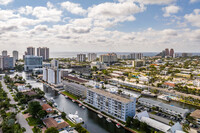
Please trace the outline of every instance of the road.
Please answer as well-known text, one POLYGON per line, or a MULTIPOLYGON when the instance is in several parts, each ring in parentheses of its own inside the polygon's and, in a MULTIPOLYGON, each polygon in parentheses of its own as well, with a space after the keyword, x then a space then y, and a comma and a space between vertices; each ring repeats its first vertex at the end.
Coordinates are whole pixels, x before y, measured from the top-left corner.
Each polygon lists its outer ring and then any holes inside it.
MULTIPOLYGON (((16 117, 17 120, 21 126, 22 128, 23 126, 26 130, 26 132, 24 133, 33 133, 32 129, 31 128, 28 124, 28 123, 25 119, 22 113, 20 112, 19 112, 16 117)), ((9 90, 5 84, 3 80, 1 80, 2 86, 5 92, 6 91, 8 93, 8 97, 11 99, 10 103, 12 104, 16 104, 16 103, 13 98, 9 91, 9 90)))

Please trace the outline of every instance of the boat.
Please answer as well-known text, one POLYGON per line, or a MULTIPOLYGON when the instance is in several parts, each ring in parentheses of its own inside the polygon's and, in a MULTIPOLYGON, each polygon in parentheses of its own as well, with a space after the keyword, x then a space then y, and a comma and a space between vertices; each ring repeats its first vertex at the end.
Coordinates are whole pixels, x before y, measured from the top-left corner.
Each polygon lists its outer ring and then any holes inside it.
POLYGON ((83 106, 81 105, 83 104, 79 104, 79 107, 83 106))
POLYGON ((157 97, 159 98, 158 99, 164 100, 169 102, 171 100, 168 95, 161 95, 157 97))
POLYGON ((145 90, 140 93, 145 96, 156 97, 156 94, 154 94, 147 90, 145 90))
POLYGON ((72 102, 75 102, 75 100, 72 100, 72 102))
POLYGON ((68 116, 68 118, 73 122, 77 124, 80 123, 84 123, 83 119, 82 118, 78 116, 78 111, 76 111, 75 114, 71 114, 71 112, 68 116))
POLYGON ((57 107, 57 104, 55 103, 52 105, 55 107, 57 107))
POLYGON ((120 124, 118 122, 116 125, 117 128, 120 128, 120 124))
POLYGON ((106 122, 107 120, 110 124, 111 120, 110 118, 106 118, 106 122))
POLYGON ((50 102, 54 103, 55 101, 53 97, 51 97, 50 100, 50 102))
POLYGON ((68 99, 68 96, 65 96, 66 99, 68 99))
POLYGON ((103 116, 99 114, 98 115, 99 118, 103 118, 103 116))
POLYGON ((85 109, 85 106, 82 106, 82 109, 85 109))

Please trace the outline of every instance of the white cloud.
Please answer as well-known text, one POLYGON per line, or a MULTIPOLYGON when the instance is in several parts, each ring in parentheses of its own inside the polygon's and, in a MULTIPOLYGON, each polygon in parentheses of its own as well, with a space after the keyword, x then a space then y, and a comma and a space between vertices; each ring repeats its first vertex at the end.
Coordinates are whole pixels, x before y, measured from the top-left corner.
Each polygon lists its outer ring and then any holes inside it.
POLYGON ((74 3, 68 1, 66 2, 61 3, 61 6, 68 11, 73 14, 83 15, 86 14, 87 11, 82 8, 80 4, 74 3))
POLYGON ((137 2, 142 3, 146 5, 149 4, 153 4, 164 5, 176 2, 176 0, 117 0, 120 2, 127 2, 125 1, 137 2))
POLYGON ((189 14, 187 14, 183 17, 190 23, 191 23, 192 26, 200 27, 200 9, 194 9, 193 13, 189 14))
POLYGON ((200 2, 200 0, 190 0, 190 3, 200 2))
POLYGON ((57 22, 61 20, 62 11, 58 10, 55 8, 38 7, 37 7, 36 6, 33 10, 32 15, 36 17, 40 20, 42 21, 53 22, 57 22))
POLYGON ((21 14, 29 15, 32 14, 33 10, 34 9, 30 6, 27 6, 19 8, 18 12, 21 14))
POLYGON ((10 10, 1 10, 0 8, 0 20, 5 20, 3 21, 15 18, 18 18, 19 16, 19 15, 14 13, 14 11, 10 10))
POLYGON ((12 2, 14 1, 12 0, 0 0, 0 5, 7 5, 12 2))
POLYGON ((179 10, 180 12, 180 7, 174 5, 170 5, 161 9, 164 11, 164 15, 162 16, 167 17, 168 17, 172 14, 178 13, 179 10))
POLYGON ((146 9, 143 4, 138 5, 132 2, 115 3, 111 3, 107 2, 108 3, 103 3, 98 5, 94 5, 93 7, 88 8, 88 17, 94 19, 94 25, 98 26, 109 27, 115 25, 120 22, 129 21, 134 21, 135 19, 134 14, 142 12, 146 9))

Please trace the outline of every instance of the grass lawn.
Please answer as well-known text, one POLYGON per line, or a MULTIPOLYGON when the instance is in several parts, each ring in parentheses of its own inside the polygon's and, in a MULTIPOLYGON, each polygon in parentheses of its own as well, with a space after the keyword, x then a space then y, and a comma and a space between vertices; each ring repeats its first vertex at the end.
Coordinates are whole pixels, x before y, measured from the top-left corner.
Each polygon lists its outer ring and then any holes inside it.
POLYGON ((75 124, 71 122, 71 121, 66 118, 64 120, 72 127, 76 126, 75 125, 75 124))
POLYGON ((62 93, 70 97, 75 100, 79 99, 77 98, 79 97, 74 96, 74 95, 69 93, 65 91, 62 93))
POLYGON ((30 118, 25 119, 27 120, 29 125, 32 126, 36 126, 43 123, 42 122, 39 118, 28 117, 30 118))

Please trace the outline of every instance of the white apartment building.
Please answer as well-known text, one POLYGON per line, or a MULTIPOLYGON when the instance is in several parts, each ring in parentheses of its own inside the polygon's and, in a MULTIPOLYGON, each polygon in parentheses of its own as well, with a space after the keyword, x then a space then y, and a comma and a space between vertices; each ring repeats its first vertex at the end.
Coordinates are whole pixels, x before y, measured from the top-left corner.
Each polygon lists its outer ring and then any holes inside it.
POLYGON ((92 106, 98 109, 103 112, 107 113, 107 114, 112 116, 115 117, 115 118, 125 122, 127 117, 129 116, 132 117, 136 114, 135 113, 136 98, 130 99, 125 98, 118 95, 113 94, 108 92, 104 90, 92 88, 91 90, 91 88, 87 90, 87 97, 86 102, 92 106))
POLYGON ((43 68, 43 80, 50 84, 56 84, 54 85, 59 84, 61 83, 61 73, 60 69, 48 68, 43 68))
POLYGON ((76 60, 79 62, 85 62, 86 60, 86 54, 77 54, 77 56, 76 60))
POLYGON ((95 53, 88 53, 88 60, 89 62, 94 61, 96 60, 97 56, 97 54, 95 53))
POLYGON ((78 97, 85 98, 86 98, 87 88, 85 86, 74 83, 70 83, 65 81, 63 82, 65 91, 66 91, 78 97))
POLYGON ((180 116, 184 118, 189 111, 188 109, 184 109, 179 107, 169 105, 169 104, 162 103, 157 101, 146 98, 140 98, 139 97, 138 102, 143 105, 151 108, 154 107, 158 108, 159 110, 163 110, 162 111, 171 115, 178 116, 180 116))
POLYGON ((100 57, 100 62, 111 64, 117 62, 118 61, 117 56, 117 54, 115 53, 110 53, 102 55, 100 57))
POLYGON ((55 59, 54 58, 51 62, 51 67, 54 68, 59 68, 59 61, 55 59))

